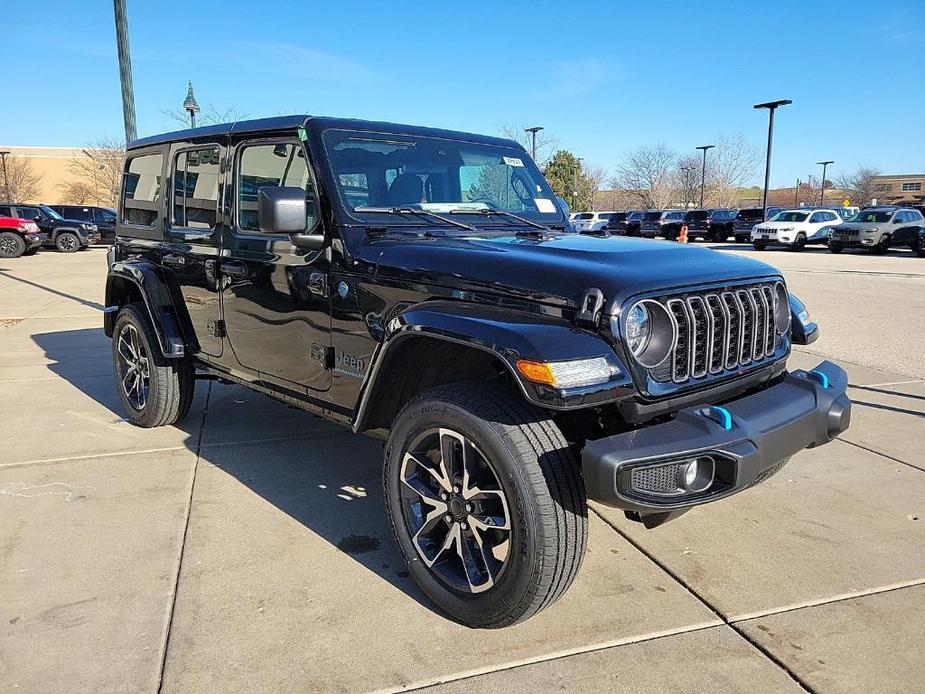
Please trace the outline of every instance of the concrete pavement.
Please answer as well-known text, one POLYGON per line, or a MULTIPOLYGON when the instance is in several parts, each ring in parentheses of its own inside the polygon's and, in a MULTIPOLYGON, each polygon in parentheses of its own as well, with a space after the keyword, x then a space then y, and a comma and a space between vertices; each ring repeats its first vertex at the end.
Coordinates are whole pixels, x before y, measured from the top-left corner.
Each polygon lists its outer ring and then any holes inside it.
MULTIPOLYGON (((627 690, 642 691, 910 691, 925 675, 914 640, 925 625, 925 507, 925 375, 920 360, 925 311, 917 302, 925 282, 925 262, 900 252, 881 258, 764 252, 760 257, 780 265, 822 326, 823 336, 811 349, 846 365, 856 401, 852 427, 837 443, 800 454, 762 486, 648 532, 603 506, 592 508, 589 552, 574 587, 560 602, 526 623, 503 631, 468 631, 437 614, 404 572, 384 517, 379 472, 381 445, 241 388, 201 382, 190 415, 179 427, 142 431, 123 421, 109 368, 109 344, 100 329, 104 252, 94 249, 74 255, 46 254, 0 263, 0 460, 0 689, 22 691, 391 691, 430 686, 447 691, 627 690), (890 295, 907 296, 906 304, 854 308, 852 297, 890 295)), ((820 357, 802 352, 792 356, 794 367, 814 365, 820 357)))

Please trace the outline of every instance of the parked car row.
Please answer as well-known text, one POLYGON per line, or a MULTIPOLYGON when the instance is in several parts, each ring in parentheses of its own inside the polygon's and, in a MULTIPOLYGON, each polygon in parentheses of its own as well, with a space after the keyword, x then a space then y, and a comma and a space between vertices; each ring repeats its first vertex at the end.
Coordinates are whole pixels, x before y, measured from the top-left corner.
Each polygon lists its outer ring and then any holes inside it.
POLYGON ((882 206, 862 209, 848 206, 815 206, 792 209, 769 207, 765 216, 762 208, 727 209, 723 208, 684 210, 676 209, 589 213, 576 213, 575 229, 581 233, 606 236, 615 235, 637 236, 677 241, 685 227, 688 240, 702 239, 722 243, 732 238, 737 242, 750 242, 757 251, 772 245, 785 246, 797 252, 809 245, 826 245, 832 253, 839 253, 848 248, 865 248, 881 255, 892 247, 907 247, 925 258, 925 217, 922 210, 912 207, 882 206))
POLYGON ((114 239, 116 214, 111 208, 88 206, 30 204, 18 203, 1 203, 0 208, 0 257, 9 258, 32 254, 40 247, 52 248, 62 252, 75 252, 101 242, 110 242, 114 239))

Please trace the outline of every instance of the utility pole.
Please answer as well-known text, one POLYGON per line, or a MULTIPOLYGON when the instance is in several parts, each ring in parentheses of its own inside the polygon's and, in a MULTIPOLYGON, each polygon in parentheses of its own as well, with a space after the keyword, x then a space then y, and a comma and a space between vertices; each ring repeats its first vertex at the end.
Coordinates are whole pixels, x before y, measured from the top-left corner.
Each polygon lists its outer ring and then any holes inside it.
POLYGON ((196 128, 196 113, 200 111, 200 108, 194 95, 191 80, 188 84, 188 92, 185 100, 183 104, 183 109, 189 113, 190 121, 190 128, 196 128))
POLYGON ((766 155, 766 167, 762 201, 763 213, 763 221, 767 215, 767 203, 770 175, 773 133, 774 113, 778 107, 792 104, 792 100, 777 100, 777 101, 761 103, 753 106, 756 109, 768 109, 769 113, 768 141, 766 155))
POLYGON ((6 201, 10 203, 18 202, 13 200, 9 183, 6 158, 11 152, 9 151, 0 151, 0 161, 2 161, 2 168, 4 179, 4 183, 6 195, 6 201))
POLYGON ((801 183, 800 179, 798 178, 796 179, 795 194, 795 201, 794 206, 795 208, 799 206, 799 190, 801 183))
POLYGON ((703 209, 704 203, 705 170, 706 162, 706 155, 708 149, 714 148, 714 145, 707 145, 705 146, 699 146, 695 148, 703 151, 703 155, 702 174, 701 178, 700 201, 700 209, 703 209))
POLYGON ((578 203, 578 173, 581 167, 581 163, 583 160, 583 158, 576 158, 576 165, 573 171, 573 209, 577 211, 578 203))
POLYGON ((821 185, 820 201, 820 205, 824 205, 824 199, 826 180, 826 171, 829 164, 836 163, 832 160, 817 162, 818 165, 822 165, 823 169, 821 185))
POLYGON ((544 129, 542 126, 534 126, 525 129, 525 133, 530 133, 532 137, 532 157, 535 163, 536 162, 537 152, 536 137, 538 132, 544 129))
POLYGON ((126 0, 114 0, 114 12, 123 107, 123 113, 126 144, 136 139, 136 124, 132 74, 127 22, 126 11, 126 0))

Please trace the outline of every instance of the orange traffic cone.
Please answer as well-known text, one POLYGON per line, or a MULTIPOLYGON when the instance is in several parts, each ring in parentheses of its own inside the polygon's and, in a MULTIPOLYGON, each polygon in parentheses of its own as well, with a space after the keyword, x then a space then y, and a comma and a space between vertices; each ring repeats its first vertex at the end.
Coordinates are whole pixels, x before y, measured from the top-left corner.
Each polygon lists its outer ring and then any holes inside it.
POLYGON ((679 243, 688 243, 688 229, 686 225, 682 225, 680 231, 678 239, 679 243))

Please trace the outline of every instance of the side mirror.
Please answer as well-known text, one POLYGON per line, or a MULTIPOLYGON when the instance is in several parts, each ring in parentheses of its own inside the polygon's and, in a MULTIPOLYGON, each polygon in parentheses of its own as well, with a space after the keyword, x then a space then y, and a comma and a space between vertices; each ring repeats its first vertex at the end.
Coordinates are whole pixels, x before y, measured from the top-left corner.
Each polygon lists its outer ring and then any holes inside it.
POLYGON ((324 236, 320 234, 306 234, 307 226, 307 207, 304 189, 290 186, 264 186, 258 190, 258 226, 261 233, 277 235, 288 234, 292 244, 298 247, 315 250, 320 249, 324 243, 324 236))

